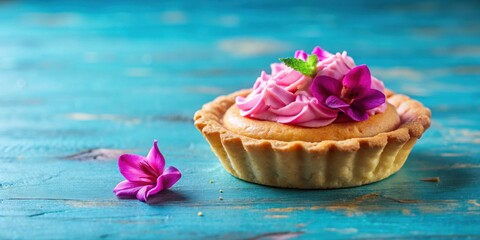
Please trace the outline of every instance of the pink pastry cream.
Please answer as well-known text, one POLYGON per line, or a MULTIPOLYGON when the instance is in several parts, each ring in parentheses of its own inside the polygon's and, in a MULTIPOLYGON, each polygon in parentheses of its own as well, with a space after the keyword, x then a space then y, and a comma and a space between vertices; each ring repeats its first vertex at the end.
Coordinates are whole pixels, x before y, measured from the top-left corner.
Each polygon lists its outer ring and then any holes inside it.
POLYGON ((236 97, 236 103, 242 116, 258 119, 305 127, 322 127, 336 121, 362 121, 372 115, 384 112, 387 106, 385 99, 383 83, 370 75, 369 69, 365 65, 356 66, 352 58, 348 56, 347 52, 332 54, 316 46, 310 56, 313 55, 315 61, 310 61, 309 55, 302 50, 296 51, 294 60, 301 65, 291 67, 284 63, 271 63, 271 75, 263 71, 257 79, 250 94, 245 97, 236 97), (309 64, 313 64, 311 74, 305 74, 302 70, 309 64))

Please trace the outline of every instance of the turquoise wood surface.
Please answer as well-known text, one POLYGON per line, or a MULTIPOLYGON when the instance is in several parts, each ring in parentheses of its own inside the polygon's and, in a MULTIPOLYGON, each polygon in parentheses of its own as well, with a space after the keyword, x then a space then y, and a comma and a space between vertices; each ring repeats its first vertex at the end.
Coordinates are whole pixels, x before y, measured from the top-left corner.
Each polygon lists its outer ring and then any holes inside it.
POLYGON ((0 1, 0 239, 163 239, 205 239, 414 238, 480 238, 480 82, 480 5, 478 1, 404 1, 400 1, 325 3, 314 1, 254 1, 250 3, 231 1, 156 1, 138 3, 121 1, 109 4, 91 1, 0 1), (270 188, 244 182, 226 174, 191 120, 195 111, 216 96, 251 86, 260 72, 280 57, 290 56, 296 49, 312 49, 317 44, 332 52, 347 50, 358 64, 367 63, 375 75, 394 91, 410 95, 430 107, 433 113, 433 125, 416 145, 402 170, 384 181, 361 187, 336 190, 301 191, 270 188), (123 178, 118 171, 116 158, 120 152, 147 154, 153 139, 157 139, 169 165, 177 166, 184 176, 171 190, 161 193, 152 205, 133 200, 118 200, 111 191, 123 178), (439 177, 441 182, 426 182, 421 179, 439 177))

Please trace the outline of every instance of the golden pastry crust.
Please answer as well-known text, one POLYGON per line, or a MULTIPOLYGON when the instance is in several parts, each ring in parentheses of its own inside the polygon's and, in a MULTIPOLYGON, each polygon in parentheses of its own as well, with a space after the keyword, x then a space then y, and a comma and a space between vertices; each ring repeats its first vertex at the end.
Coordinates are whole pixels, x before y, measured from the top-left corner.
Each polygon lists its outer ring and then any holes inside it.
POLYGON ((403 165, 414 144, 430 125, 430 110, 417 101, 413 100, 406 96, 387 91, 387 101, 394 106, 400 118, 400 124, 397 129, 387 132, 383 132, 371 137, 355 138, 337 141, 331 140, 316 142, 257 139, 233 132, 224 126, 223 119, 225 113, 235 102, 235 97, 244 94, 245 89, 226 96, 220 96, 213 101, 204 105, 194 116, 195 124, 210 144, 212 149, 226 170, 233 175, 243 180, 260 184, 279 187, 311 189, 326 188, 336 188, 356 186, 378 181, 383 179, 398 171, 403 165))
MULTIPOLYGON (((357 122, 333 123, 323 127, 315 128, 308 128, 278 123, 277 122, 256 120, 251 118, 242 117, 236 104, 233 104, 226 112, 223 117, 223 124, 225 128, 238 134, 257 139, 264 139, 286 141, 295 141, 318 142, 326 140, 342 140, 363 137, 370 137, 383 132, 387 132, 396 129, 400 123, 400 119, 394 107, 389 103, 387 109, 384 113, 371 116, 367 121, 357 122)), ((236 92, 241 96, 245 96, 249 94, 250 90, 236 92)))

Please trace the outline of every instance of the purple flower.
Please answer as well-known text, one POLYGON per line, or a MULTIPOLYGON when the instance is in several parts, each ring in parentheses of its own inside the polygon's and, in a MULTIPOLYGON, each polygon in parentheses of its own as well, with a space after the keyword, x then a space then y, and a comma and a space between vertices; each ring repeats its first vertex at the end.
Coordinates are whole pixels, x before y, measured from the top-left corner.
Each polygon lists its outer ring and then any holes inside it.
POLYGON ((355 121, 363 121, 369 118, 367 111, 385 103, 386 97, 381 91, 371 88, 371 75, 367 65, 361 65, 351 69, 343 78, 341 81, 324 75, 318 76, 315 77, 311 86, 311 91, 314 97, 318 99, 323 104, 330 108, 339 110, 355 121))
POLYGON ((124 154, 119 157, 118 165, 121 173, 126 179, 118 184, 114 189, 116 196, 120 198, 136 198, 141 201, 146 202, 148 198, 160 192, 173 186, 181 177, 180 171, 174 167, 169 167, 165 169, 165 160, 158 148, 157 141, 155 139, 153 146, 147 156, 148 157, 132 154, 124 154))

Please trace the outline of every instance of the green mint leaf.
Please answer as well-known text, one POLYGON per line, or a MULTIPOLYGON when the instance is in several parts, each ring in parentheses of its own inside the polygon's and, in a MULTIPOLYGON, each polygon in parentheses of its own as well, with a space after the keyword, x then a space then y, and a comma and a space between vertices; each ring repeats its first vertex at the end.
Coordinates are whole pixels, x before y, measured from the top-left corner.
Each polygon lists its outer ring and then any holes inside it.
POLYGON ((283 58, 279 60, 283 62, 287 65, 287 66, 292 68, 297 71, 305 75, 309 75, 311 73, 311 69, 308 63, 307 63, 300 59, 294 58, 283 58))
POLYGON ((311 66, 313 67, 317 67, 316 66, 318 62, 318 56, 314 54, 313 54, 308 57, 306 62, 311 66))
POLYGON ((278 59, 281 61, 286 65, 303 74, 304 75, 311 76, 315 75, 316 65, 318 61, 318 57, 317 56, 313 54, 313 55, 309 56, 306 62, 300 59, 294 58, 284 58, 278 59))

